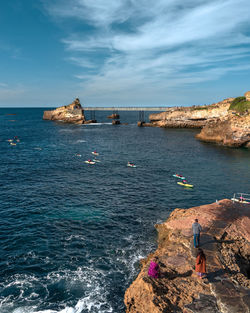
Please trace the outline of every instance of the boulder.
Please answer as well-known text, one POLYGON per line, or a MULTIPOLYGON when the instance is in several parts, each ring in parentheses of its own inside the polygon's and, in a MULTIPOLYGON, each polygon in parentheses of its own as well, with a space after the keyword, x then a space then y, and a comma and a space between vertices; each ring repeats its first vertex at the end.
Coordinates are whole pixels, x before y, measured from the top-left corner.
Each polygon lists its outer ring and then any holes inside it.
POLYGON ((120 115, 115 113, 112 114, 108 116, 107 117, 107 118, 114 119, 119 119, 120 117, 120 115))

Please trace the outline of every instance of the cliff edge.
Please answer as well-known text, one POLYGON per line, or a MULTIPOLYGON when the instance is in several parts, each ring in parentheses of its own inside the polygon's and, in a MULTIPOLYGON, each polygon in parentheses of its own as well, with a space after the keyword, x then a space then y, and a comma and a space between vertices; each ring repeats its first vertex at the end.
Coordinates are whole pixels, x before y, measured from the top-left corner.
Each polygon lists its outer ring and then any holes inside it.
POLYGON ((197 139, 208 142, 213 142, 227 146, 234 147, 245 147, 250 148, 250 92, 246 92, 244 96, 245 97, 229 98, 214 104, 209 105, 186 107, 180 107, 168 108, 165 112, 152 114, 149 116, 150 124, 145 124, 145 126, 149 126, 179 128, 202 128, 201 132, 196 137, 197 139))
POLYGON ((84 111, 82 107, 78 98, 76 98, 72 103, 66 106, 63 106, 58 108, 54 110, 44 111, 43 118, 45 120, 56 120, 65 122, 70 123, 78 124, 82 124, 85 122, 85 118, 84 111))
POLYGON ((215 203, 194 207, 187 210, 183 209, 175 209, 165 223, 156 225, 158 233, 158 249, 141 262, 141 270, 137 278, 126 291, 124 299, 127 313, 154 313, 167 312, 198 313, 250 313, 250 204, 234 203, 230 200, 225 199, 215 203), (201 236, 201 248, 206 252, 208 277, 204 279, 198 279, 194 270, 196 251, 193 245, 191 226, 196 217, 203 228, 201 236), (150 261, 153 256, 159 256, 159 263, 162 273, 161 278, 155 279, 148 277, 147 273, 150 261))

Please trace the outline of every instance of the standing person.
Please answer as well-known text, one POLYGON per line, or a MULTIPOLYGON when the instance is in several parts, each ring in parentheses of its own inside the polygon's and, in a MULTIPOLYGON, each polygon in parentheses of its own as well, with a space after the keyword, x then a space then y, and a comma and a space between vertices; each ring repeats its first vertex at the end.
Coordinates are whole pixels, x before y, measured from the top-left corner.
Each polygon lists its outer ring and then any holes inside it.
POLYGON ((195 221, 192 225, 192 227, 194 238, 194 247, 197 248, 199 247, 200 241, 200 232, 202 231, 202 227, 201 226, 198 222, 198 219, 195 219, 195 221))
POLYGON ((198 277, 202 279, 205 276, 206 272, 206 257, 202 249, 200 248, 199 247, 196 259, 195 269, 196 273, 197 271, 198 277))
POLYGON ((160 276, 160 268, 157 262, 159 261, 158 257, 155 257, 151 260, 148 272, 148 276, 155 278, 159 278, 160 276))

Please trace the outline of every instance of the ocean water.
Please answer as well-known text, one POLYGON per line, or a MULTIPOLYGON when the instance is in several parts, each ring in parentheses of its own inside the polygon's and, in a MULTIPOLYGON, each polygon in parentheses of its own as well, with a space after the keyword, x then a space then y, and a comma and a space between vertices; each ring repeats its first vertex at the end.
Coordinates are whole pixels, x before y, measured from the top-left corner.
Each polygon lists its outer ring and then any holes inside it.
POLYGON ((234 192, 250 193, 250 151, 245 149, 232 149, 199 142, 194 137, 198 130, 148 128, 137 128, 138 112, 120 112, 122 121, 128 125, 112 126, 106 116, 111 112, 96 112, 96 119, 100 122, 95 125, 72 125, 42 120, 43 109, 0 109, 0 191, 0 313, 29 313, 33 312, 48 313, 79 313, 124 312, 123 296, 126 289, 139 273, 139 260, 156 248, 156 232, 153 224, 163 222, 174 208, 185 208, 213 202, 217 199, 230 198, 234 192), (178 185, 173 173, 182 174, 194 185, 194 189, 186 189, 178 185), (83 162, 94 157, 90 154, 95 149, 98 153, 100 162, 92 166, 83 162), (17 135, 21 141, 12 147, 7 140, 17 135), (134 162, 138 168, 127 168, 127 161, 134 162))

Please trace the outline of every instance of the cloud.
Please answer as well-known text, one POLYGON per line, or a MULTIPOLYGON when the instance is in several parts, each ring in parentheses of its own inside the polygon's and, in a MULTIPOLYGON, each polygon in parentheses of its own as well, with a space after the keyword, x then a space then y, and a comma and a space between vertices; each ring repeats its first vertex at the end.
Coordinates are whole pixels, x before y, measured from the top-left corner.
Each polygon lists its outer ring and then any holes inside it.
POLYGON ((78 21, 79 25, 90 27, 87 32, 75 31, 68 34, 62 41, 70 55, 69 60, 79 66, 79 73, 74 74, 78 79, 83 80, 81 87, 84 91, 84 95, 90 99, 94 100, 105 95, 110 98, 115 97, 119 94, 127 99, 129 94, 134 95, 140 95, 142 99, 151 92, 151 99, 158 93, 164 98, 167 92, 190 84, 196 84, 208 81, 215 81, 224 75, 239 71, 248 71, 250 55, 250 37, 248 31, 250 24, 250 0, 213 0, 209 1, 203 0, 161 0, 156 1, 150 0, 98 0, 92 1, 82 0, 59 1, 45 2, 48 11, 54 18, 67 19, 78 21), (84 68, 84 72, 81 72, 80 68, 84 68))

